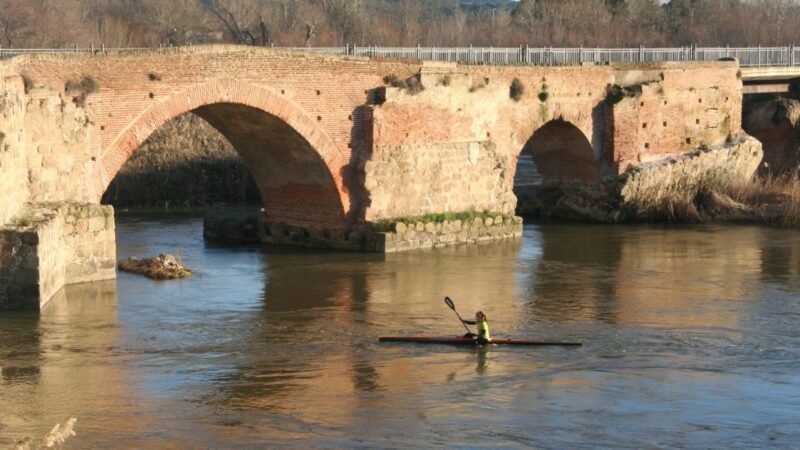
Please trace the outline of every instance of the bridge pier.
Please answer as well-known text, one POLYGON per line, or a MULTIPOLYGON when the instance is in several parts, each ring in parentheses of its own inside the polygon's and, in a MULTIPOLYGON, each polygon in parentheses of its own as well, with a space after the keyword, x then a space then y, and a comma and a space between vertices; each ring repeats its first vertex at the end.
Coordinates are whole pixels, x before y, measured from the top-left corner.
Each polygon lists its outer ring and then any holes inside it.
POLYGON ((204 237, 207 241, 224 244, 264 244, 312 247, 364 252, 391 253, 489 241, 522 236, 522 218, 496 213, 452 214, 432 215, 428 217, 408 218, 367 224, 346 230, 338 229, 320 229, 269 221, 262 212, 234 212, 219 211, 208 214, 204 219, 204 237))
POLYGON ((39 310, 65 285, 116 278, 116 255, 114 214, 112 207, 93 204, 52 203, 48 204, 28 204, 18 216, 0 230, 0 310, 7 309, 39 310))

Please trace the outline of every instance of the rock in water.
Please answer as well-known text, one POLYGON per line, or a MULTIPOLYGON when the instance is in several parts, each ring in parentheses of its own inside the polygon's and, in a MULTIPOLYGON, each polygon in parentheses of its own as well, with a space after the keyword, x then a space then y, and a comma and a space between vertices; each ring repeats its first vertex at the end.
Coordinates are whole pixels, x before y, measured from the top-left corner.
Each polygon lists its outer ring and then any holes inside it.
POLYGON ((131 257, 125 260, 119 262, 119 269, 123 271, 140 274, 148 277, 152 279, 161 280, 187 278, 191 276, 193 272, 185 268, 174 256, 166 254, 161 254, 153 258, 139 259, 135 257, 131 257))

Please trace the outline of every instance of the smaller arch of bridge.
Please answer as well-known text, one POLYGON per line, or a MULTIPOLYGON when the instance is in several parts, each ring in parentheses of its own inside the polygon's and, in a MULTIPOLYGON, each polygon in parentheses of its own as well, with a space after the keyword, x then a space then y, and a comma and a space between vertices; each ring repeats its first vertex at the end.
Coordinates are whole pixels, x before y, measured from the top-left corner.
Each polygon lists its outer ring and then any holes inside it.
POLYGON ((601 180, 601 167, 590 140, 584 132, 573 123, 562 118, 557 118, 549 121, 535 130, 523 147, 518 158, 532 157, 538 171, 544 182, 564 182, 577 181, 592 184, 598 184, 601 180))
MULTIPOLYGON (((315 218, 308 218, 308 211, 293 213, 300 222, 308 220, 312 226, 314 220, 333 228, 346 227, 346 215, 349 204, 343 185, 341 170, 349 162, 323 128, 308 114, 295 104, 267 88, 231 79, 218 79, 191 87, 175 93, 163 101, 153 105, 141 113, 102 153, 102 177, 94 187, 94 197, 99 200, 123 165, 150 135, 169 121, 187 112, 194 112, 208 121, 228 138, 254 173, 265 206, 269 209, 271 200, 281 197, 288 198, 283 203, 297 202, 301 198, 309 199, 309 208, 313 205, 315 218), (288 156, 289 148, 279 159, 295 165, 310 164, 308 172, 316 174, 305 178, 320 180, 321 186, 310 186, 306 183, 264 188, 263 177, 259 177, 258 152, 252 148, 243 152, 241 142, 248 138, 264 139, 269 133, 279 131, 287 146, 293 145, 303 147, 303 155, 288 156), (238 126, 226 126, 227 116, 239 121, 238 126), (251 136, 237 136, 243 130, 251 136), (319 156, 316 161, 312 154, 319 156), (254 130, 261 127, 265 130, 254 130)), ((279 208, 285 213, 287 208, 285 204, 279 208)), ((271 168, 273 174, 281 168, 271 168)), ((270 145, 277 145, 275 138, 270 145)))

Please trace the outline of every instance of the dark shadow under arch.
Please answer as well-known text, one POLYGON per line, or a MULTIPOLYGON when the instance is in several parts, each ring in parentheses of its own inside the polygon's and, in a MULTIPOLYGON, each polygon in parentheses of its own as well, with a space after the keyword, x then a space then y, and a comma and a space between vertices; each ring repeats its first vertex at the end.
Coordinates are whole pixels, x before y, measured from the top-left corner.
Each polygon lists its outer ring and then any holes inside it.
POLYGON ((267 220, 315 228, 344 226, 344 213, 337 187, 327 166, 316 149, 302 136, 283 120, 259 109, 245 105, 229 103, 216 103, 198 108, 192 111, 205 120, 226 137, 246 163, 252 174, 264 202, 267 220))
POLYGON ((601 180, 601 172, 599 162, 595 156, 592 145, 581 130, 571 123, 563 120, 552 120, 535 131, 524 147, 519 158, 532 157, 538 171, 545 183, 552 182, 570 182, 577 181, 590 184, 598 184, 601 180))

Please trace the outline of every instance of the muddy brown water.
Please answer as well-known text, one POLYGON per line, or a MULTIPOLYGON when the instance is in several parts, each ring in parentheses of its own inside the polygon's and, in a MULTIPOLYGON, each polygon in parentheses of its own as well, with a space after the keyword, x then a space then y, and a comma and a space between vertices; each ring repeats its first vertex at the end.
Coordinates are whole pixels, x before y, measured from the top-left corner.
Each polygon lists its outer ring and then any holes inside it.
POLYGON ((483 245, 385 256, 277 248, 217 247, 204 244, 200 217, 131 214, 118 217, 118 257, 151 256, 165 251, 179 256, 198 274, 189 280, 158 282, 120 272, 118 281, 69 287, 40 314, 0 312, 0 449, 25 436, 41 437, 55 424, 76 416, 76 435, 66 448, 367 447, 707 448, 798 448, 800 437, 800 231, 759 227, 723 226, 682 227, 527 224, 523 239, 483 245), (465 332, 442 300, 449 294, 464 317, 481 308, 488 314, 493 336, 583 341, 581 348, 464 348, 435 345, 377 343, 380 335, 439 335, 465 332))

